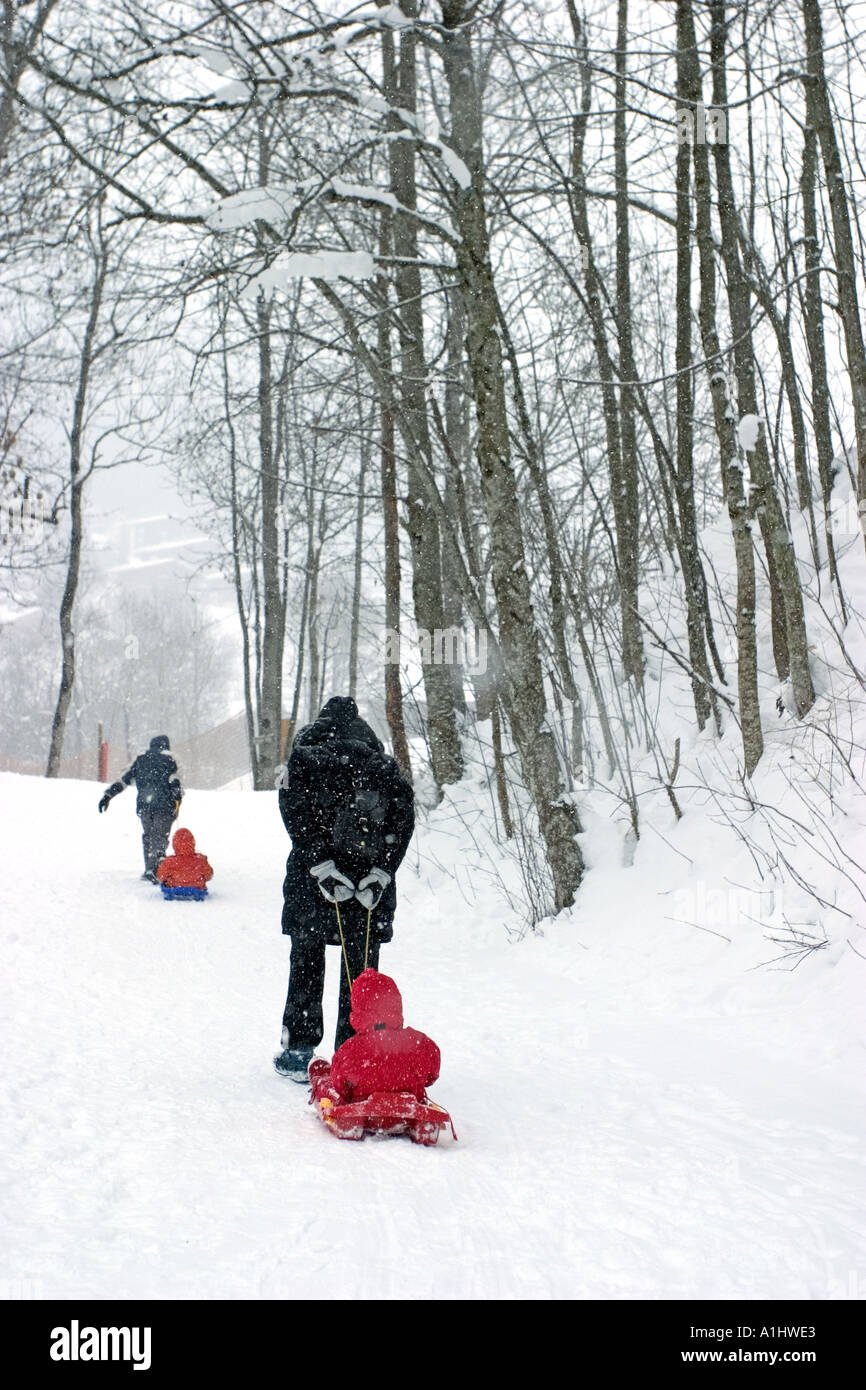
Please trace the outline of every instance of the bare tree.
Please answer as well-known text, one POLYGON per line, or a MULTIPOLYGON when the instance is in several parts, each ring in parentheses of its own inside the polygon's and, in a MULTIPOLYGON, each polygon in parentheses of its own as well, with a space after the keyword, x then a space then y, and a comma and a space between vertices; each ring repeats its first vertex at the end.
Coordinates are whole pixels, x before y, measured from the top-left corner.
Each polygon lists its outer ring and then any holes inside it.
MULTIPOLYGON (((771 579, 777 586, 781 611, 774 623, 777 665, 780 677, 790 675, 796 713, 801 717, 812 707, 815 697, 808 657, 808 643, 800 582, 792 539, 774 484, 764 435, 760 431, 750 455, 752 482, 752 507, 762 532, 771 579)), ((749 284, 741 262, 740 233, 728 140, 716 140, 713 145, 717 181, 719 216, 729 304, 738 395, 739 414, 758 416, 749 284)), ((726 0, 710 0, 713 92, 714 109, 728 112, 726 55, 727 51, 726 0)))
POLYGON ((14 128, 16 104, 19 85, 40 37, 52 12, 58 4, 58 0, 37 0, 36 4, 27 4, 27 0, 4 0, 0 17, 0 164, 4 159, 14 128))
MULTIPOLYGON (((615 371, 604 310, 602 283, 597 264, 589 218, 589 204, 584 163, 584 150, 592 97, 592 77, 583 27, 573 0, 569 0, 569 14, 581 75, 581 108, 572 118, 571 173, 571 198, 572 218, 584 268, 585 300, 589 316, 601 384, 610 479, 610 492, 616 530, 616 560, 620 602, 623 668, 627 677, 641 684, 643 669, 643 652, 639 613, 637 559, 636 547, 638 530, 634 412, 630 385, 622 389, 622 410, 618 401, 615 371)), ((627 357, 630 350, 629 300, 625 285, 628 275, 627 211, 627 173, 625 159, 625 108, 617 122, 617 206, 621 222, 618 230, 627 238, 617 253, 618 287, 624 299, 621 327, 625 336, 627 357)), ((633 359, 622 367, 629 381, 634 381, 636 375, 633 359)), ((618 79, 618 92, 622 89, 625 73, 621 70, 618 79)), ((626 14, 620 10, 620 28, 625 24, 626 14)))
MULTIPOLYGON (((405 426, 407 457, 407 526, 412 553, 412 589, 416 625, 427 635, 446 630, 439 518, 428 498, 427 478, 433 467, 425 384, 427 375, 422 288, 418 239, 415 141, 396 137, 389 142, 390 185, 397 204, 391 224, 400 362, 401 418, 405 426)), ((460 780, 463 768, 451 676, 446 663, 422 660, 427 730, 433 776, 438 787, 460 780)), ((389 105, 388 126, 395 135, 402 135, 405 123, 417 109, 416 70, 417 39, 411 22, 400 30, 398 60, 393 33, 387 26, 383 30, 383 92, 389 105)), ((401 10, 410 21, 417 17, 417 0, 401 0, 401 10)))
MULTIPOLYGON (((757 669, 755 557, 743 477, 717 325, 716 254, 711 222, 712 194, 708 146, 697 139, 692 144, 695 178, 695 209, 700 281, 699 319, 720 454, 721 474, 732 533, 737 576, 736 615, 737 662, 739 709, 745 770, 750 776, 760 760, 764 746, 758 692, 757 669)), ((680 61, 679 98, 694 118, 701 101, 701 81, 692 0, 678 0, 677 20, 680 61)))
POLYGON ((491 570, 499 620, 499 639, 508 680, 507 707, 515 742, 538 815, 554 883, 557 910, 572 903, 584 869, 576 834, 580 828, 574 805, 565 802, 555 743, 549 726, 536 624, 534 620, 508 430, 501 342, 498 333, 498 305, 492 272, 484 195, 481 97, 471 39, 472 7, 459 0, 443 0, 441 58, 448 88, 452 145, 470 176, 456 199, 455 218, 458 232, 457 267, 467 315, 467 345, 478 431, 477 455, 491 541, 491 570))
POLYGON ((861 504, 866 504, 866 356, 857 290, 857 276, 848 196, 825 70, 823 25, 819 0, 802 0, 807 72, 807 121, 816 133, 822 156, 833 229, 833 244, 839 312, 843 325, 851 390, 858 461, 858 494, 861 504))
MULTIPOLYGON (((130 419, 114 407, 121 361, 135 340, 136 319, 141 311, 141 297, 124 286, 119 275, 131 253, 133 236, 106 229, 105 191, 100 192, 87 213, 81 236, 90 277, 82 298, 83 321, 74 362, 74 391, 68 428, 68 475, 57 506, 68 508, 69 523, 64 584, 58 613, 61 644, 61 670, 45 776, 58 777, 76 670, 75 606, 79 588, 84 536, 84 494, 89 481, 99 466, 118 467, 125 459, 115 456, 107 465, 101 457, 109 438, 126 436, 139 458, 148 448, 133 438, 133 427, 138 439, 155 417, 152 410, 148 421, 130 419), (98 368, 102 376, 102 398, 93 399, 94 374, 98 368), (106 400, 106 375, 111 377, 106 400)), ((68 315, 67 328, 71 328, 76 305, 68 315)))

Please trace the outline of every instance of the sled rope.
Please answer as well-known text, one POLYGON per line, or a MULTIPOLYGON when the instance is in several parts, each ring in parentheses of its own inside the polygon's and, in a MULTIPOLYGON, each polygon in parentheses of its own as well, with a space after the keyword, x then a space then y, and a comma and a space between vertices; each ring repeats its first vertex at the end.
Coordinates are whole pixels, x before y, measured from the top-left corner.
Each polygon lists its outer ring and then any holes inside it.
MULTIPOLYGON (((334 903, 346 975, 350 989, 354 983, 349 966, 346 945, 338 903, 335 898, 334 903)), ((367 970, 371 927, 371 914, 372 908, 368 908, 364 959, 364 970, 367 970)))

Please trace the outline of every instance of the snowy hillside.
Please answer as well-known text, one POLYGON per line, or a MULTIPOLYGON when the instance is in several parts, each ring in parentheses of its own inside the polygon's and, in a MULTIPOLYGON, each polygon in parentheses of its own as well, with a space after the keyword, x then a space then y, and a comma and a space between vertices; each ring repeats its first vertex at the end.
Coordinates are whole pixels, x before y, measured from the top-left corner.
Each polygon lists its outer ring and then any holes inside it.
MULTIPOLYGON (((167 903, 143 881, 132 795, 98 817, 96 785, 0 776, 3 969, 4 1286, 10 1298, 527 1300, 615 1299, 852 1299, 866 1295, 863 998, 866 964, 840 928, 825 947, 791 959, 772 940, 773 903, 749 897, 748 849, 694 808, 675 824, 648 826, 626 870, 612 821, 589 814, 584 842, 590 868, 575 909, 526 933, 502 892, 516 870, 487 840, 489 790, 469 776, 420 827, 400 875, 395 939, 380 962, 402 987, 407 1020, 439 1041, 444 1067, 432 1094, 452 1112, 458 1137, 426 1150, 401 1139, 341 1144, 318 1124, 302 1089, 272 1071, 286 986, 288 943, 280 934, 281 881, 288 844, 272 793, 189 792, 182 816, 217 870, 209 903, 167 903)), ((336 1018, 336 950, 329 952, 327 1055, 336 1018)))

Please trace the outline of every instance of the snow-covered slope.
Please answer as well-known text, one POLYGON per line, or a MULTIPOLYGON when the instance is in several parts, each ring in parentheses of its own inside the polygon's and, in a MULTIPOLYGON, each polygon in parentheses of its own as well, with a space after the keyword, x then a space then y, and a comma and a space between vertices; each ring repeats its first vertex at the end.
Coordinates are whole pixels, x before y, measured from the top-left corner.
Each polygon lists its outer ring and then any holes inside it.
MULTIPOLYGON (((209 903, 168 903, 143 881, 132 794, 98 817, 96 785, 0 775, 3 1060, 3 1275, 7 1297, 127 1299, 842 1299, 866 1295, 862 997, 866 968, 842 929, 820 951, 762 966, 782 951, 769 940, 758 899, 731 898, 731 883, 750 881, 707 815, 687 813, 679 824, 648 826, 624 870, 619 830, 589 806, 585 846, 590 867, 576 909, 525 933, 500 890, 515 868, 493 854, 488 837, 489 791, 470 775, 420 827, 400 877, 395 940, 380 964, 400 982, 408 1021, 440 1042, 444 1067, 433 1094, 453 1115, 459 1139, 424 1150, 405 1140, 338 1142, 317 1123, 303 1090, 273 1073, 287 975, 288 943, 280 934, 281 881, 288 844, 272 793, 190 791, 182 815, 217 870, 209 903)), ((335 1023, 338 955, 329 955, 326 1055, 335 1023)))

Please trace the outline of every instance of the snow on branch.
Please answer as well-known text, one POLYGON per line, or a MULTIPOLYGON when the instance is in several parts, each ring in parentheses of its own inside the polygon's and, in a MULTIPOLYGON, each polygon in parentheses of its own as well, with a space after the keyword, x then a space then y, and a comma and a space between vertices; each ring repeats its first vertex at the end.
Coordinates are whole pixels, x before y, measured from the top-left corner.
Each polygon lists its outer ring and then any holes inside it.
MULTIPOLYGON (((393 114, 397 116, 404 126, 413 131, 420 142, 434 149, 440 156, 446 168, 459 186, 464 189, 471 185, 471 175, 467 166, 453 148, 443 142, 439 137, 438 122, 434 121, 426 127, 415 113, 404 107, 392 106, 380 96, 368 93, 361 93, 356 100, 360 109, 370 114, 379 115, 393 114)), ((399 132, 392 132, 392 138, 400 138, 399 132)))
POLYGON ((471 175, 465 163, 451 147, 438 140, 434 142, 428 140, 428 143, 434 144, 449 172, 459 186, 464 189, 468 188, 471 183, 471 175))
POLYGON ((392 4, 366 12, 350 15, 352 24, 362 30, 372 27, 381 26, 394 29, 408 27, 415 23, 414 19, 405 15, 397 4, 392 4))
POLYGON ((184 53, 202 60, 210 70, 220 75, 225 75, 230 71, 236 60, 235 55, 220 49, 188 42, 184 43, 184 53))
POLYGON ((737 424, 737 434, 740 445, 747 453, 755 450, 759 438, 760 424, 759 417, 754 414, 744 414, 737 424))
POLYGON ((340 178, 332 178, 330 182, 330 187, 337 196, 341 197, 381 203, 396 211, 399 206, 398 201, 394 195, 373 185, 354 184, 340 178))
POLYGON ((284 287, 291 280, 305 277, 316 278, 328 281, 341 279, 356 280, 370 279, 377 271, 373 256, 366 252, 324 251, 313 253, 291 252, 285 251, 278 254, 273 263, 251 280, 243 293, 245 297, 253 297, 261 290, 284 287))
POLYGON ((432 217, 405 206, 398 201, 394 194, 373 185, 354 184, 339 178, 332 178, 328 185, 336 196, 351 199, 382 204, 394 210, 405 214, 415 219, 452 245, 454 241, 453 235, 447 227, 432 217))
POLYGON ((280 222, 291 216, 298 206, 296 195, 285 188, 260 186, 243 190, 219 201, 209 212, 206 218, 207 225, 214 231, 236 230, 259 220, 280 222))

